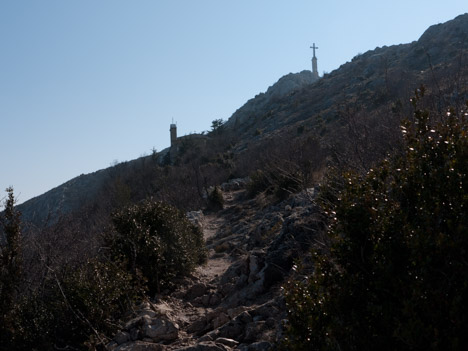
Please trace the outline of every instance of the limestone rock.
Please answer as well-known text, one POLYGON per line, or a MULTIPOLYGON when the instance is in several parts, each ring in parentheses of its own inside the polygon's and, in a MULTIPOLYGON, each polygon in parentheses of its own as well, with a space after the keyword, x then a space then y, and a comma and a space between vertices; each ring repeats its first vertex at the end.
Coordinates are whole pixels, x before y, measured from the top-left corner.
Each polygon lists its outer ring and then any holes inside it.
POLYGON ((192 286, 187 292, 187 298, 191 300, 199 297, 204 295, 206 293, 207 289, 207 288, 206 284, 200 283, 192 286))
POLYGON ((213 328, 216 329, 230 321, 230 319, 228 315, 224 313, 221 313, 218 317, 213 320, 213 328))
POLYGON ((134 318, 127 322, 124 327, 125 330, 130 330, 140 326, 144 324, 143 322, 143 318, 139 316, 139 317, 134 318))
POLYGON ((218 329, 218 336, 221 337, 228 338, 237 339, 243 334, 245 325, 239 320, 235 319, 237 320, 232 320, 224 325, 218 329))
POLYGON ((152 321, 152 324, 146 325, 143 330, 144 336, 150 338, 155 342, 164 341, 169 341, 174 340, 178 338, 179 330, 178 325, 169 320, 165 318, 159 318, 152 321))
POLYGON ((216 341, 216 343, 220 343, 233 348, 239 344, 240 343, 235 340, 226 338, 217 338, 216 341))
POLYGON ((226 123, 226 127, 232 127, 246 122, 249 117, 254 116, 264 110, 266 106, 270 105, 280 98, 290 94, 290 93, 314 82, 316 79, 310 71, 304 71, 294 74, 291 73, 282 77, 264 93, 259 94, 245 103, 242 107, 237 110, 226 123))
POLYGON ((113 340, 119 345, 127 342, 131 340, 130 335, 128 332, 122 331, 115 336, 113 340))
POLYGON ((186 216, 191 223, 201 228, 203 228, 204 220, 204 215, 202 211, 200 210, 196 211, 193 211, 187 212, 186 216))

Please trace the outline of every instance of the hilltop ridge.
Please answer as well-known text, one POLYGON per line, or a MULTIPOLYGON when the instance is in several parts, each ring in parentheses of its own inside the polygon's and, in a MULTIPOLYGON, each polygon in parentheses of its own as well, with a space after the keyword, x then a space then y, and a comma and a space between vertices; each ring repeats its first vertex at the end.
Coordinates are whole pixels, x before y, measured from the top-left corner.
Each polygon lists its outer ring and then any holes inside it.
POLYGON ((247 119, 252 115, 264 110, 269 104, 274 106, 275 102, 287 95, 292 94, 296 91, 301 89, 306 86, 312 84, 318 80, 311 71, 305 70, 298 73, 290 73, 282 77, 274 84, 267 89, 265 93, 261 93, 249 100, 237 110, 233 114, 226 123, 226 127, 233 126, 238 126, 246 122, 247 119))
MULTIPOLYGON (((372 133, 377 141, 382 139, 379 134, 395 129, 399 122, 394 119, 382 119, 382 115, 392 113, 396 108, 401 114, 409 113, 409 106, 401 102, 408 101, 417 85, 424 84, 431 87, 462 94, 457 86, 466 73, 467 56, 463 54, 468 49, 468 14, 463 14, 448 22, 432 26, 425 31, 417 41, 407 44, 379 47, 359 55, 318 80, 308 71, 286 74, 266 90, 248 101, 235 112, 224 125, 225 134, 224 143, 228 140, 232 151, 237 157, 247 151, 251 153, 255 150, 264 148, 264 143, 281 138, 296 138, 299 130, 317 139, 324 148, 338 147, 338 140, 345 144, 348 134, 343 128, 343 121, 348 118, 350 111, 373 129, 372 133)), ((107 184, 113 181, 111 174, 117 174, 117 170, 137 168, 152 162, 153 155, 78 177, 20 205, 24 221, 42 222, 52 213, 68 214, 81 208, 107 184)), ((385 152, 387 146, 375 144, 363 146, 372 149, 376 157, 385 152)), ((465 96, 441 96, 445 94, 440 90, 441 98, 451 99, 454 104, 465 96)), ((184 147, 191 149, 189 141, 184 147)))

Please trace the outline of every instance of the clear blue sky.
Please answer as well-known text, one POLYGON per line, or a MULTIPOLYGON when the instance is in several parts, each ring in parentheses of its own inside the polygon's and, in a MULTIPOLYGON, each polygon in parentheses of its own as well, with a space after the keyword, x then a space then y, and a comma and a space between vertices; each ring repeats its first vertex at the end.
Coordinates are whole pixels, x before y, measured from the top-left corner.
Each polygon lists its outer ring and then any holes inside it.
POLYGON ((225 120, 249 99, 266 89, 283 75, 311 68, 311 46, 314 41, 319 47, 317 54, 320 74, 332 71, 358 54, 379 46, 416 41, 428 26, 446 21, 468 11, 468 2, 464 0, 363 1, 333 0, 239 0, 233 1, 205 0, 0 0, 0 191, 12 185, 21 202, 45 192, 76 176, 108 167, 113 162, 135 159, 154 148, 161 150, 169 146, 169 127, 172 117, 177 122, 179 135, 209 130, 212 120, 220 118, 225 120))

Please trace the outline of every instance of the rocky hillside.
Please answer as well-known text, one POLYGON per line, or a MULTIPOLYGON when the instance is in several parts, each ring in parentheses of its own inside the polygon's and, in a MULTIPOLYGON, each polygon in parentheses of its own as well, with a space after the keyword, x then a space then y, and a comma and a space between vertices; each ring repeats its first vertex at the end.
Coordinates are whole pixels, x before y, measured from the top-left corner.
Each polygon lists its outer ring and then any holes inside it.
POLYGON ((83 174, 49 191, 42 195, 29 200, 18 207, 22 214, 23 221, 31 222, 39 225, 43 223, 47 220, 53 221, 58 217, 68 214, 83 206, 88 202, 92 200, 105 181, 108 175, 106 170, 102 170, 85 175, 83 174))
MULTIPOLYGON (((328 155, 356 148, 356 152, 368 152, 370 161, 377 159, 386 153, 392 142, 389 134, 398 133, 399 117, 410 115, 411 107, 408 102, 417 86, 424 83, 439 101, 439 105, 457 104, 467 98, 466 92, 468 36, 468 13, 445 23, 432 26, 415 42, 370 50, 316 81, 309 71, 284 76, 264 93, 259 94, 236 111, 224 126, 231 139, 225 138, 223 148, 231 150, 219 159, 213 158, 209 162, 232 163, 232 159, 251 154, 254 149, 265 150, 265 141, 289 139, 299 134, 308 135, 319 142, 328 155)), ((19 206, 25 221, 32 221, 36 224, 42 223, 51 215, 72 213, 89 204, 96 195, 105 193, 105 187, 116 172, 116 166, 95 173, 78 177, 50 191, 19 206)), ((137 176, 153 156, 119 165, 137 176)), ((126 184, 133 191, 146 196, 153 195, 152 190, 142 191, 133 189, 138 185, 126 184)), ((225 176, 246 176, 245 171, 235 170, 225 176)), ((255 170, 255 160, 243 160, 255 170)), ((352 155, 345 155, 346 159, 353 160, 352 155)))
MULTIPOLYGON (((169 152, 169 148, 154 155, 127 162, 88 174, 83 174, 41 195, 27 201, 18 207, 22 213, 22 217, 25 222, 30 222, 37 226, 43 225, 47 221, 58 216, 67 215, 91 203, 99 192, 107 184, 113 181, 115 175, 124 169, 141 169, 145 163, 156 157, 159 162, 163 162, 165 155, 169 152)), ((226 125, 231 125, 233 120, 237 126, 250 116, 267 108, 277 100, 294 92, 312 83, 316 80, 310 71, 305 71, 295 74, 290 73, 282 78, 265 92, 248 101, 244 106, 234 113, 232 117, 226 125)))
POLYGON ((238 127, 246 122, 250 118, 269 109, 271 110, 279 100, 292 94, 317 81, 318 79, 313 75, 311 71, 306 70, 295 74, 291 73, 280 78, 274 85, 269 87, 265 93, 260 93, 248 101, 233 114, 226 123, 226 127, 238 127))
MULTIPOLYGON (((417 41, 407 44, 379 47, 357 56, 315 83, 302 85, 301 89, 291 89, 289 93, 269 100, 268 104, 263 104, 265 97, 260 95, 249 101, 231 117, 227 124, 243 135, 242 140, 246 143, 252 136, 254 131, 258 130, 262 132, 262 137, 267 138, 284 129, 303 125, 316 129, 318 116, 327 123, 341 122, 346 108, 358 109, 377 118, 382 118, 376 112, 383 107, 390 107, 399 101, 408 101, 419 84, 424 84, 435 91, 439 89, 448 91, 452 94, 461 94, 466 85, 466 79, 468 67, 468 13, 442 24, 435 25, 428 28, 417 41), (260 105, 264 108, 254 108, 260 105)), ((466 96, 445 96, 443 90, 440 97, 455 103, 466 96)))

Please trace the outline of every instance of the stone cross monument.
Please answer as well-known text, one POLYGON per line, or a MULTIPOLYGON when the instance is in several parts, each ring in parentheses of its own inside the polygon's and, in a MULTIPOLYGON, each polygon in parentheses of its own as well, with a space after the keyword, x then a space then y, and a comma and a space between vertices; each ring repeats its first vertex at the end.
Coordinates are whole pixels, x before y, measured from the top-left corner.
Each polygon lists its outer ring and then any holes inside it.
POLYGON ((315 46, 315 43, 313 43, 313 46, 309 47, 313 49, 312 67, 312 72, 314 77, 318 79, 319 77, 317 67, 317 59, 315 55, 315 50, 319 48, 315 46))

